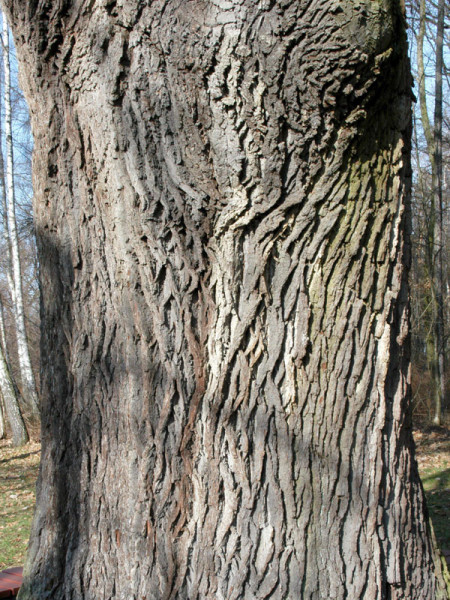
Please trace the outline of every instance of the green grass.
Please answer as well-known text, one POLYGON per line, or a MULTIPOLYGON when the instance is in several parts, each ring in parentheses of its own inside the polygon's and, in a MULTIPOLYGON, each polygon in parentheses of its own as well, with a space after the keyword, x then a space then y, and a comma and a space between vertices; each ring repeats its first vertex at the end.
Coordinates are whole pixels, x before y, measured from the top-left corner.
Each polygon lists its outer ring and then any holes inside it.
POLYGON ((429 511, 438 546, 450 565, 450 430, 443 427, 431 427, 415 431, 415 437, 419 470, 426 496, 429 511))
POLYGON ((425 490, 429 512, 432 520, 435 533, 438 544, 446 557, 450 558, 450 469, 447 462, 441 467, 424 469, 421 473, 422 482, 425 490))
POLYGON ((20 449, 14 449, 1 440, 0 445, 0 570, 13 566, 22 565, 27 547, 35 499, 35 485, 39 466, 40 450, 39 444, 30 443, 20 449))

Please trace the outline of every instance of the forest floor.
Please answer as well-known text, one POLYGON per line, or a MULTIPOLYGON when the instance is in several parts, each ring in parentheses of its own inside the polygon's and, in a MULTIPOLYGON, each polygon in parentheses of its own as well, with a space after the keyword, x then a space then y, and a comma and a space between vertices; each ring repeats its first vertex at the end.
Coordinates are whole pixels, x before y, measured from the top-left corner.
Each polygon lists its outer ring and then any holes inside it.
POLYGON ((420 474, 425 491, 428 506, 438 545, 450 566, 450 428, 432 426, 414 430, 414 437, 416 444, 416 455, 420 474))
POLYGON ((0 439, 0 571, 9 567, 22 565, 27 546, 35 501, 35 486, 38 473, 40 457, 40 444, 36 442, 31 442, 25 446, 15 449, 11 447, 10 443, 0 439))
MULTIPOLYGON (((40 446, 38 442, 32 442, 19 449, 13 449, 8 441, 0 440, 0 571, 9 567, 22 565, 27 546, 35 498, 35 484, 39 468, 40 446)), ((414 435, 416 443, 419 469, 427 498, 428 505, 439 547, 450 565, 450 429, 441 427, 415 428, 414 435)))

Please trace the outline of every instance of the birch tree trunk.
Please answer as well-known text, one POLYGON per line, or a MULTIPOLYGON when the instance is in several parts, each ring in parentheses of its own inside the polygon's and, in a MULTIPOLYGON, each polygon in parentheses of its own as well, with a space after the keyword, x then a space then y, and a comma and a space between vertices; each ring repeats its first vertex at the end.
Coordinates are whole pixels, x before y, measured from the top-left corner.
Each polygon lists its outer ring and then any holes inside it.
POLYGON ((103 1, 64 3, 3 0, 14 31, 35 139, 34 169, 35 205, 42 283, 42 471, 21 599, 278 599, 427 600, 445 597, 431 543, 412 445, 409 403, 408 299, 406 279, 409 177, 410 82, 401 2, 271 0, 103 1))
POLYGON ((13 310, 15 322, 18 355, 22 387, 22 395, 27 402, 34 416, 39 416, 39 404, 34 376, 31 363, 25 324, 25 315, 23 299, 21 267, 15 208, 16 204, 14 178, 14 165, 12 131, 11 102, 11 85, 9 47, 9 35, 7 21, 3 18, 2 44, 3 48, 3 60, 5 84, 4 94, 5 108, 5 129, 7 162, 6 173, 7 199, 7 233, 8 237, 7 250, 9 255, 11 270, 9 275, 10 291, 13 303, 13 310))

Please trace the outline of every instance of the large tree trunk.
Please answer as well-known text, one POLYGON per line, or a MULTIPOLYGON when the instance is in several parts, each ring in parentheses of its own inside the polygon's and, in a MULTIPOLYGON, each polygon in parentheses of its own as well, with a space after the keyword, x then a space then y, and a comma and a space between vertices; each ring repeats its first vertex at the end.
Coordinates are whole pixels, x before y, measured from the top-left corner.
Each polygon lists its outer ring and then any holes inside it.
POLYGON ((35 206, 42 279, 42 423, 43 457, 36 512, 21 598, 140 599, 432 599, 444 596, 438 582, 412 446, 409 415, 408 308, 405 267, 408 258, 406 201, 409 175, 410 84, 402 13, 398 1, 210 0, 31 2, 4 0, 14 30, 35 138, 35 206))

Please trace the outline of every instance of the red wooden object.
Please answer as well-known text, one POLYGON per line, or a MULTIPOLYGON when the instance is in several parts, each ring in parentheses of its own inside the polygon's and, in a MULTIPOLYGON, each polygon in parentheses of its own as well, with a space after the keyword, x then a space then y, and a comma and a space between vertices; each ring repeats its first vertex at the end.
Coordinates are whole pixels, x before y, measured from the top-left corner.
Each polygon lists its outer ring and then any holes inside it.
POLYGON ((15 597, 19 590, 22 583, 22 567, 14 567, 0 572, 0 599, 7 598, 11 598, 15 597))

